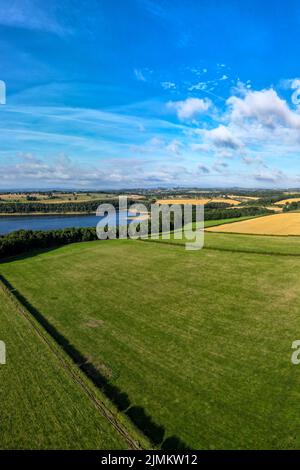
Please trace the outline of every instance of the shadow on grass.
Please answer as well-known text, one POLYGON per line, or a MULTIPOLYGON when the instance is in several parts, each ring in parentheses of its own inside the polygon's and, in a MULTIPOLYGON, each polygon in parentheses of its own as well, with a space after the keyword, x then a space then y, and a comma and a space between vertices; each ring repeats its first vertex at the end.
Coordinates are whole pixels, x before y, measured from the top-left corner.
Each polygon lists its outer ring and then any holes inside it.
POLYGON ((127 415, 131 420, 153 443, 153 444, 158 445, 162 443, 164 437, 165 431, 164 427, 155 423, 150 415, 148 415, 142 407, 132 406, 126 412, 127 415))
POLYGON ((72 344, 16 289, 0 273, 0 280, 18 300, 33 316, 39 323, 56 342, 68 355, 72 360, 85 374, 94 384, 98 388, 108 397, 118 410, 124 412, 135 426, 156 446, 160 446, 164 449, 187 449, 184 443, 178 438, 174 436, 163 441, 165 432, 165 428, 155 423, 152 418, 142 407, 132 406, 128 395, 115 385, 109 382, 109 380, 72 344))
POLYGON ((184 443, 181 439, 176 436, 170 436, 169 438, 165 439, 161 445, 161 449, 164 450, 193 450, 184 443))
POLYGON ((29 258, 31 258, 35 256, 55 250, 65 245, 61 245, 57 244, 46 248, 41 248, 30 250, 24 253, 20 254, 18 254, 3 258, 0 259, 0 263, 2 264, 9 263, 14 261, 23 260, 29 258))

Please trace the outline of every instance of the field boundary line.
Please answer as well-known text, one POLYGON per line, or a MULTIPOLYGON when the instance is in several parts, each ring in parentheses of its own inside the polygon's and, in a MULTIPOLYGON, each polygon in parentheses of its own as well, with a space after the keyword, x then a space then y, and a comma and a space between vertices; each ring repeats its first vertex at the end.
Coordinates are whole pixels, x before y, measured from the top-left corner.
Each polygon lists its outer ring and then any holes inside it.
MULTIPOLYGON (((272 252, 266 252, 254 250, 243 250, 239 249, 223 248, 205 246, 201 249, 206 250, 218 251, 236 253, 252 254, 268 256, 280 256, 284 257, 288 256, 293 257, 300 257, 300 253, 294 253, 272 252)), ((184 243, 179 243, 168 241, 155 240, 147 239, 141 239, 137 240, 140 241, 152 243, 157 243, 162 245, 173 246, 184 248, 186 248, 185 247, 184 243)))
MULTIPOLYGON (((216 227, 221 227, 222 225, 226 225, 243 222, 244 221, 235 221, 237 222, 232 222, 225 224, 216 225, 209 227, 205 228, 204 231, 206 231, 211 234, 234 235, 242 236, 246 236, 269 237, 275 237, 286 238, 290 237, 295 238, 300 238, 300 235, 292 234, 282 235, 284 234, 263 234, 244 232, 228 232, 230 231, 224 232, 216 230, 212 231, 208 229, 216 227)), ((252 220, 254 219, 249 219, 252 220)))
POLYGON ((89 385, 81 376, 82 373, 86 379, 89 380, 87 376, 79 369, 70 357, 66 354, 55 340, 32 315, 13 293, 13 287, 1 273, 0 276, 0 288, 4 293, 16 307, 17 311, 29 322, 34 331, 42 340, 47 345, 49 350, 53 353, 66 371, 67 371, 73 382, 80 386, 83 391, 93 403, 100 413, 113 427, 129 446, 133 450, 143 450, 143 448, 139 441, 131 437, 126 427, 119 422, 111 410, 107 407, 105 403, 98 398, 89 385))

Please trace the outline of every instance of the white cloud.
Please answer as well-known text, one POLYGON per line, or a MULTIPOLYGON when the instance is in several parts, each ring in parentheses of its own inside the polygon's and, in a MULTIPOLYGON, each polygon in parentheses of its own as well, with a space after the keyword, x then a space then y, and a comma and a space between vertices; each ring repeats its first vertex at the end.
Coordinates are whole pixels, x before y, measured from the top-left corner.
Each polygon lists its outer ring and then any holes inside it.
POLYGON ((165 156, 169 154, 176 156, 180 155, 184 147, 183 143, 177 139, 173 139, 169 141, 157 136, 155 136, 148 140, 144 144, 139 146, 135 145, 131 147, 135 153, 148 154, 159 156, 165 156))
POLYGON ((244 156, 243 155, 242 160, 246 165, 255 165, 261 167, 265 167, 266 169, 267 165, 263 162, 263 159, 259 156, 251 157, 253 156, 244 156))
POLYGON ((286 180, 286 175, 280 170, 275 169, 275 170, 264 171, 253 175, 254 179, 257 181, 265 183, 278 183, 282 181, 286 180))
POLYGON ((294 91, 295 90, 292 95, 291 98, 293 104, 298 105, 300 104, 300 79, 294 79, 293 81, 292 79, 291 87, 294 91))
POLYGON ((145 82, 146 80, 145 76, 144 76, 142 71, 139 69, 134 69, 134 75, 136 76, 137 80, 145 82))
POLYGON ((172 154, 179 155, 180 155, 182 149, 182 145, 180 141, 176 139, 174 139, 166 146, 166 150, 172 154))
MULTIPOLYGON (((300 112, 291 108, 285 100, 280 97, 274 89, 255 91, 244 88, 242 96, 233 95, 226 102, 227 106, 223 111, 212 115, 214 122, 214 127, 210 129, 204 128, 196 129, 192 132, 200 138, 198 142, 193 141, 190 145, 191 150, 212 157, 216 156, 220 159, 227 158, 240 158, 243 164, 255 166, 260 170, 257 174, 252 175, 253 181, 268 182, 274 181, 274 183, 283 184, 284 178, 279 170, 268 170, 269 164, 290 157, 297 160, 300 150, 300 112)), ((212 168, 218 172, 224 171, 223 165, 218 164, 212 168)), ((290 184, 295 175, 291 175, 289 180, 290 184)), ((251 175, 247 175, 248 180, 251 175)))
POLYGON ((214 163, 213 168, 216 172, 221 173, 223 173, 226 169, 227 171, 228 165, 228 164, 224 162, 220 161, 218 161, 214 163))
POLYGON ((168 81, 164 81, 166 82, 161 82, 162 89, 163 87, 165 90, 176 89, 176 84, 172 82, 168 81))
POLYGON ((0 177, 4 186, 10 187, 21 180, 24 188, 29 187, 42 187, 46 188, 61 187, 96 188, 103 187, 110 188, 119 187, 156 186, 162 184, 166 185, 175 184, 180 180, 182 184, 190 182, 195 172, 193 172, 181 165, 175 165, 171 166, 160 163, 148 169, 140 159, 117 159, 109 161, 105 164, 101 163, 101 167, 94 166, 88 164, 80 165, 67 156, 61 155, 55 158, 51 162, 40 159, 31 154, 21 154, 19 157, 20 162, 12 164, 0 165, 0 177))
POLYGON ((186 100, 180 101, 172 101, 167 104, 168 108, 175 110, 179 119, 190 119, 194 117, 199 114, 203 113, 208 110, 211 105, 211 101, 207 99, 191 98, 187 98, 186 100))
POLYGON ((198 166, 198 170, 200 174, 208 174, 210 173, 210 169, 205 165, 201 164, 198 166))
POLYGON ((242 143, 234 136, 228 128, 223 125, 221 125, 209 131, 203 131, 205 136, 206 137, 217 147, 223 147, 228 148, 234 150, 238 149, 242 147, 242 143))
POLYGON ((63 35, 70 32, 69 28, 66 28, 60 24, 56 18, 55 11, 55 7, 49 2, 40 2, 36 0, 15 0, 11 2, 5 2, 5 7, 2 3, 0 10, 0 24, 11 27, 50 32, 59 35, 63 35))
POLYGON ((227 102, 231 109, 230 116, 231 121, 238 123, 241 123, 246 120, 256 120, 260 125, 272 128, 278 127, 279 125, 293 128, 300 129, 300 115, 290 109, 287 104, 286 101, 280 98, 274 89, 267 89, 269 90, 255 91, 248 91, 245 96, 242 98, 235 96, 230 97, 227 102))
POLYGON ((199 90, 202 91, 206 90, 208 87, 208 86, 207 82, 203 82, 203 81, 190 86, 188 89, 189 89, 189 91, 199 90))

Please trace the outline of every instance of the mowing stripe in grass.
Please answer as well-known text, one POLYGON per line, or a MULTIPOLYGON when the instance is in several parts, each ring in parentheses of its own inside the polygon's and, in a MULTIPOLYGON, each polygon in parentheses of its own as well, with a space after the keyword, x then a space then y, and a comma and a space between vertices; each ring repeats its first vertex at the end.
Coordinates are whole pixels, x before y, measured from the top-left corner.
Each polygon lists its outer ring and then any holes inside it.
MULTIPOLYGON (((234 249, 222 247, 216 247, 202 246, 204 247, 201 249, 216 251, 236 253, 252 254, 259 255, 270 256, 299 257, 300 253, 287 253, 274 251, 266 252, 255 250, 250 250, 234 249)), ((177 246, 185 249, 184 242, 178 243, 180 242, 164 241, 160 240, 144 239, 140 238, 139 241, 155 243, 162 244, 160 245, 177 246)))

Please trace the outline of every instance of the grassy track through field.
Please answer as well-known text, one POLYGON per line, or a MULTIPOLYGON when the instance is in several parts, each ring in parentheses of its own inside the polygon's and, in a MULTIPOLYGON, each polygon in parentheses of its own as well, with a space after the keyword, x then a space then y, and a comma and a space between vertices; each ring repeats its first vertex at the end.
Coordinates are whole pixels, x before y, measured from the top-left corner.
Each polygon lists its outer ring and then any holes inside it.
POLYGON ((76 244, 2 264, 0 271, 34 308, 81 353, 85 356, 104 379, 106 392, 109 384, 122 400, 124 413, 159 446, 168 447, 183 444, 193 448, 300 448, 299 428, 300 424, 300 370, 290 362, 292 342, 300 337, 300 284, 300 258, 290 254, 300 252, 300 239, 289 240, 278 237, 252 237, 223 234, 209 234, 206 243, 216 248, 190 252, 176 246, 127 240, 76 244), (225 243, 233 249, 229 252, 220 251, 225 243), (285 253, 290 256, 269 256, 274 252, 285 253), (265 256, 251 252, 256 246, 265 256))

